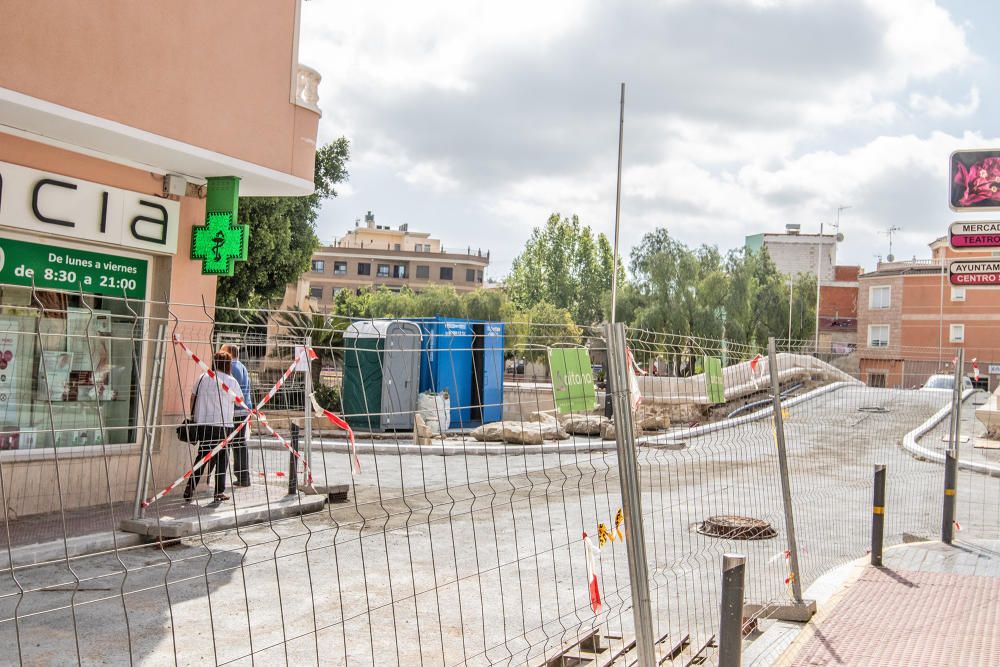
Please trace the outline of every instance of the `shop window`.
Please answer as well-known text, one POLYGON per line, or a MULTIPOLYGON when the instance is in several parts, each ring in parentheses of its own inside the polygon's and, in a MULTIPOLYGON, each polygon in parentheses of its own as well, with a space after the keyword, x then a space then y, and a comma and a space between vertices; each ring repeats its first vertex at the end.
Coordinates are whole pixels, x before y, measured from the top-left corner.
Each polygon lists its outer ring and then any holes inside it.
POLYGON ((870 347, 887 347, 889 343, 889 325, 870 325, 868 332, 868 342, 870 347))
POLYGON ((475 270, 473 269, 467 269, 466 272, 466 282, 475 282, 475 270))
POLYGON ((415 276, 419 279, 429 279, 429 266, 423 265, 417 265, 416 270, 415 276))
POLYGON ((325 260, 311 260, 311 271, 317 273, 325 273, 325 260))
POLYGON ((347 266, 348 266, 346 261, 334 261, 334 275, 347 275, 347 266))
POLYGON ((966 288, 963 286, 951 286, 951 302, 964 302, 966 299, 966 288))
POLYGON ((322 286, 311 286, 309 294, 311 298, 322 299, 323 295, 323 290, 322 286))
POLYGON ((869 292, 869 309, 887 309, 890 307, 891 295, 891 286, 872 286, 869 292))
POLYGON ((403 279, 407 278, 407 269, 406 265, 393 265, 393 271, 392 276, 395 278, 399 278, 403 279))
POLYGON ((138 388, 144 336, 142 302, 97 296, 41 291, 32 296, 29 288, 4 287, 0 293, 0 408, 0 449, 43 449, 136 443, 139 397, 146 395, 138 388))
POLYGON ((439 276, 440 280, 447 280, 449 281, 453 280, 453 267, 441 267, 439 272, 439 276))
POLYGON ((960 343, 964 342, 965 324, 950 324, 949 341, 952 343, 960 343))
POLYGON ((371 263, 358 263, 357 270, 358 275, 363 276, 369 276, 371 272, 371 263))
POLYGON ((377 264, 377 277, 389 277, 390 273, 390 266, 387 264, 377 264))

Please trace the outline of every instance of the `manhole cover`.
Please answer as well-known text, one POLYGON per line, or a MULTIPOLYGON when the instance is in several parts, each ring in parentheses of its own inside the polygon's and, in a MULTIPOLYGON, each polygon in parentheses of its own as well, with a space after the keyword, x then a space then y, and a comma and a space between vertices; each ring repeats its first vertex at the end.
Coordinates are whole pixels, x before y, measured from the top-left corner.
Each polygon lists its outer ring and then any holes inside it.
POLYGON ((886 408, 881 406, 863 406, 856 409, 860 412, 873 413, 887 413, 890 411, 886 408))
POLYGON ((756 518, 733 515, 710 516, 698 526, 698 532, 705 535, 730 539, 751 540, 769 539, 775 537, 777 533, 768 522, 756 518))

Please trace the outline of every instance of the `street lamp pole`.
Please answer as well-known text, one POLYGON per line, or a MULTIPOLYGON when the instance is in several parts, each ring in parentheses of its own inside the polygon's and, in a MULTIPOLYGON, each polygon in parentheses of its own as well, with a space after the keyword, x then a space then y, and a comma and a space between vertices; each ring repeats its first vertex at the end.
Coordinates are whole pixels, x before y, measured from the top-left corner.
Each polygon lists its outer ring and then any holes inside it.
MULTIPOLYGON (((816 305, 815 322, 814 343, 815 353, 819 354, 819 330, 820 318, 821 284, 822 278, 821 274, 822 266, 823 236, 823 231, 824 223, 821 222, 817 256, 816 287, 816 305)), ((840 221, 840 215, 842 211, 851 208, 850 206, 839 206, 836 210, 836 221, 832 224, 835 228, 834 244, 838 243, 841 238, 839 233, 840 221)))
POLYGON ((790 275, 789 278, 789 299, 788 322, 788 334, 787 334, 789 345, 792 338, 792 310, 793 298, 794 276, 790 275))

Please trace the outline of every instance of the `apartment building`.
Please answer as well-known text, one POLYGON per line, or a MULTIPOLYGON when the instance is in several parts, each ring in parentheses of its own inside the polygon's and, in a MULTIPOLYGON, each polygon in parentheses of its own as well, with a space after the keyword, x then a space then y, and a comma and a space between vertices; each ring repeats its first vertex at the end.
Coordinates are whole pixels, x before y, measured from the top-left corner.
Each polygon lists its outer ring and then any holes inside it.
POLYGON ((820 284, 819 315, 819 351, 839 355, 849 354, 857 348, 859 276, 862 272, 861 267, 852 265, 835 265, 833 280, 820 284))
POLYGON ((983 256, 983 251, 958 251, 951 248, 943 236, 931 243, 932 258, 879 263, 875 271, 859 276, 858 332, 862 378, 872 386, 901 387, 921 386, 933 373, 951 373, 957 348, 964 347, 966 351, 966 375, 972 375, 971 360, 977 359, 980 372, 979 386, 993 390, 1000 381, 1000 346, 995 331, 1000 320, 1000 290, 988 287, 950 286, 947 274, 947 262, 955 257, 975 258, 983 256))
POLYGON ((328 308, 339 291, 346 289, 358 291, 364 288, 382 286, 398 292, 404 285, 416 292, 431 284, 452 285, 458 292, 466 292, 484 286, 485 275, 490 259, 490 251, 469 246, 462 248, 446 248, 439 239, 433 238, 426 232, 411 231, 406 224, 394 228, 376 223, 374 214, 369 210, 364 219, 330 246, 321 247, 312 256, 310 270, 286 290, 285 305, 303 307, 313 305, 321 309, 328 308))
POLYGON ((790 276, 805 275, 817 275, 818 266, 821 284, 836 280, 835 271, 838 237, 830 234, 801 234, 797 224, 788 224, 785 233, 764 233, 747 236, 745 240, 745 247, 752 250, 767 249, 771 258, 780 272, 790 276))

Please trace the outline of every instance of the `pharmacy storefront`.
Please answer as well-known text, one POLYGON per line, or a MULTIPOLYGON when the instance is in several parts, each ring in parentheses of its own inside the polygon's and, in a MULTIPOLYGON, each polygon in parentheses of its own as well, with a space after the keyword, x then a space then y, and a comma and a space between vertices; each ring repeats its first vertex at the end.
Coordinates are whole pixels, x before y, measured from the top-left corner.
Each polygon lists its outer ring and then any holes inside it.
POLYGON ((8 503, 20 515, 53 509, 54 483, 90 490, 72 495, 62 491, 62 506, 95 502, 111 488, 112 500, 124 499, 133 485, 145 415, 151 408, 150 364, 156 335, 149 303, 152 295, 169 296, 181 225, 181 198, 155 194, 163 181, 155 178, 145 193, 51 171, 0 161, 0 463, 6 466, 8 503), (17 474, 19 464, 64 460, 64 464, 31 481, 17 474), (120 483, 94 485, 92 477, 103 469, 101 476, 118 477, 120 483), (108 454, 116 456, 115 466, 108 466, 108 454), (99 464, 85 463, 92 456, 99 464))

